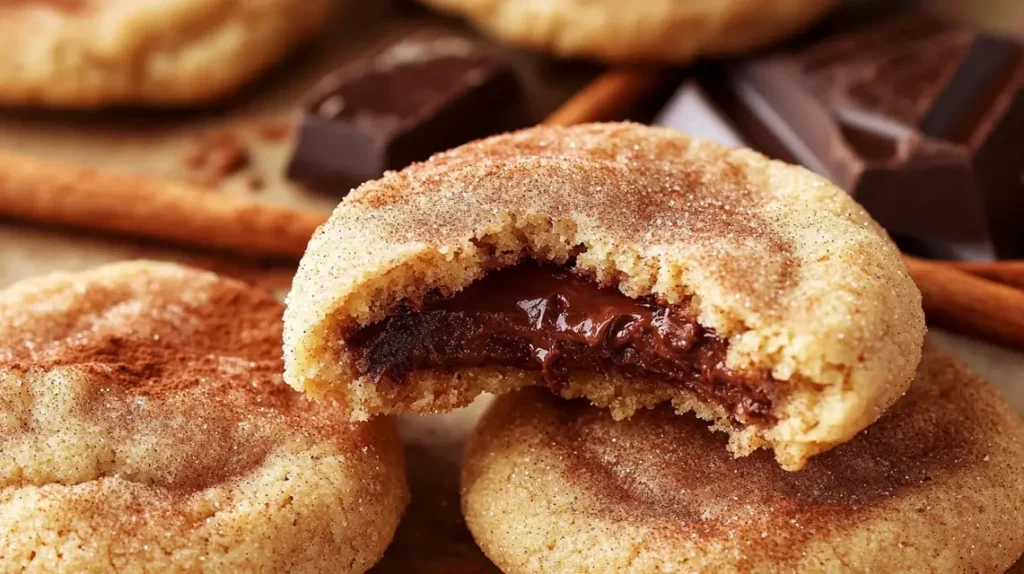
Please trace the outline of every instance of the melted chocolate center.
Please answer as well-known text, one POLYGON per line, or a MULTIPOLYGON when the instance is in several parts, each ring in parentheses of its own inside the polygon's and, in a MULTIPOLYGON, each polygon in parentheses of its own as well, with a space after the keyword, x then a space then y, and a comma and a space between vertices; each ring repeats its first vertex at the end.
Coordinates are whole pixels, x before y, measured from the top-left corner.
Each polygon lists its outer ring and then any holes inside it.
POLYGON ((345 339, 358 355, 361 374, 400 383, 407 373, 417 369, 486 366, 508 366, 541 371, 547 384, 557 392, 573 371, 617 371, 627 376, 652 375, 666 379, 725 407, 737 421, 750 425, 772 422, 775 384, 767 373, 739 375, 725 367, 727 342, 697 323, 694 311, 687 305, 663 305, 652 298, 632 299, 613 288, 604 288, 563 268, 526 263, 492 272, 450 298, 436 298, 415 311, 407 307, 379 322, 356 330, 345 339))

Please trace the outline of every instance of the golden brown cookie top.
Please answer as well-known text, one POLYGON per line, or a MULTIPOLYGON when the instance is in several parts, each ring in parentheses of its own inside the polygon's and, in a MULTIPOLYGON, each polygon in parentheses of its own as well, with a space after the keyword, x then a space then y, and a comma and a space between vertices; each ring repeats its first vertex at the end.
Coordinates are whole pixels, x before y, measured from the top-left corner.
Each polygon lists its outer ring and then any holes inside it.
POLYGON ((0 105, 84 109, 123 105, 149 105, 176 107, 205 103, 230 95, 257 74, 279 61, 288 51, 314 34, 324 23, 332 3, 328 0, 0 0, 0 37, 4 37, 5 49, 0 55, 0 105))
POLYGON ((132 261, 80 273, 53 275, 25 281, 0 292, 0 451, 0 526, 11 536, 0 544, 0 555, 15 564, 37 554, 49 557, 49 540, 66 546, 63 561, 50 565, 65 569, 86 568, 104 548, 132 563, 158 564, 176 552, 192 553, 185 563, 200 561, 238 568, 237 558, 219 551, 213 532, 228 545, 263 547, 252 565, 314 564, 343 557, 367 566, 384 547, 405 500, 400 443, 390 420, 352 425, 327 403, 312 403, 282 383, 281 304, 260 290, 208 273, 171 264, 132 261), (244 507, 253 500, 291 497, 306 496, 310 505, 268 512, 244 507), (384 519, 378 527, 367 528, 351 508, 370 496, 380 496, 374 506, 384 519), (298 532, 291 532, 298 518, 307 532, 324 537, 313 544, 325 557, 299 557, 298 532), (325 534, 337 529, 339 516, 363 531, 338 544, 325 534), (366 551, 352 557, 350 540, 364 540, 366 551), (344 479, 323 482, 318 473, 348 473, 344 479), (77 532, 90 543, 80 548, 66 532, 77 532), (254 527, 248 520, 262 520, 266 524, 254 527))
MULTIPOLYGON (((630 421, 615 422, 603 411, 578 402, 567 403, 538 390, 499 398, 471 441, 463 485, 483 509, 485 498, 507 497, 509 492, 496 492, 493 478, 509 469, 531 478, 526 495, 534 501, 524 506, 556 527, 566 518, 619 533, 622 541, 645 529, 653 544, 642 552, 667 552, 658 558, 670 562, 694 549, 707 567, 726 566, 739 571, 827 570, 829 562, 848 560, 847 566, 860 570, 884 564, 892 571, 923 564, 940 571, 983 571, 1012 564, 1024 549, 1024 536, 1014 525, 1024 519, 1024 423, 999 397, 995 390, 946 354, 932 348, 927 350, 912 388, 880 420, 847 443, 812 459, 801 473, 784 472, 766 452, 735 460, 725 452, 723 435, 710 433, 694 418, 677 416, 665 408, 636 414, 630 421), (948 548, 955 538, 956 549, 933 556, 931 548, 948 548)), ((496 531, 508 536, 516 529, 490 522, 484 550, 497 548, 496 531)), ((489 507, 500 520, 516 520, 508 500, 489 507)), ((504 540, 512 557, 514 548, 538 533, 527 533, 520 540, 504 540)), ((507 487, 510 492, 524 485, 514 478, 507 487)), ((487 519, 477 517, 482 528, 488 528, 487 519)), ((526 533, 534 524, 517 524, 526 533)))
POLYGON ((463 16, 488 33, 506 42, 548 51, 563 56, 586 57, 609 61, 641 61, 685 62, 699 55, 732 53, 750 49, 785 37, 813 23, 837 3, 833 0, 664 0, 631 3, 616 0, 420 0, 426 4, 452 14, 463 16))
MULTIPOLYGON (((599 241, 637 251, 662 248, 681 243, 700 243, 705 250, 722 250, 722 258, 705 266, 739 296, 763 309, 777 310, 783 297, 793 288, 800 261, 794 256, 793 237, 779 228, 779 216, 765 210, 774 193, 762 178, 722 149, 701 149, 701 143, 674 134, 634 125, 595 125, 588 128, 532 130, 460 147, 356 190, 345 202, 348 209, 338 213, 363 217, 362 227, 372 226, 375 240, 394 245, 416 242, 444 246, 473 235, 479 247, 489 248, 487 234, 479 231, 501 226, 508 213, 528 221, 534 215, 542 226, 578 220, 573 226, 581 234, 591 229, 600 233, 599 241), (755 247, 765 263, 761 272, 727 253, 728 247, 755 247)), ((572 253, 585 256, 589 248, 585 240, 569 246, 572 253)), ((614 281, 613 272, 605 268, 601 281, 614 281)))
MULTIPOLYGON (((881 266, 872 281, 897 291, 904 304, 917 295, 891 241, 857 204, 825 180, 800 168, 772 161, 752 151, 725 148, 672 131, 633 124, 593 124, 568 128, 535 128, 468 144, 359 187, 345 199, 310 244, 298 280, 319 280, 315 294, 300 284, 298 292, 316 300, 337 299, 338 288, 368 271, 390 271, 422 251, 431 250, 448 262, 464 258, 463 265, 502 266, 520 255, 563 261, 574 255, 579 269, 590 272, 599 282, 617 284, 630 296, 655 292, 674 302, 693 291, 666 274, 696 274, 737 301, 733 325, 716 325, 720 331, 735 332, 738 323, 786 320, 795 309, 794 299, 809 294, 802 280, 830 280, 826 273, 839 272, 834 283, 851 274, 842 269, 881 266), (679 269, 661 270, 659 265, 678 263, 679 269), (688 255, 702 256, 681 262, 688 255)), ((362 325, 380 318, 398 301, 384 294, 346 320, 362 325)), ((432 277, 423 286, 459 290, 466 282, 441 282, 432 277)), ((905 327, 917 317, 901 316, 905 327)), ((290 298, 298 307, 308 302, 290 298)))
POLYGON ((844 191, 802 168, 770 160, 752 151, 726 148, 669 130, 623 122, 562 128, 539 127, 470 143, 361 186, 348 196, 310 242, 289 295, 285 321, 286 382, 316 396, 361 384, 341 333, 383 318, 403 301, 419 301, 429 293, 453 294, 490 271, 527 257, 574 265, 577 270, 634 298, 653 294, 670 304, 691 300, 701 324, 729 341, 728 365, 736 371, 766 370, 789 391, 808 391, 808 396, 791 399, 769 441, 803 443, 791 453, 794 462, 848 438, 874 419, 906 389, 919 359, 924 327, 920 296, 890 239, 844 191))

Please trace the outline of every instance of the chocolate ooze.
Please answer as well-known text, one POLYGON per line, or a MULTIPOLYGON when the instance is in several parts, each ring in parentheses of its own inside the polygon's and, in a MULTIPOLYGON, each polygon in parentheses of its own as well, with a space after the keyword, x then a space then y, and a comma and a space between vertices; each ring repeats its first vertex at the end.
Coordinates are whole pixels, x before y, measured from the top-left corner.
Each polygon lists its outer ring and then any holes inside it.
POLYGON ((434 298, 415 311, 407 307, 379 322, 356 330, 345 339, 358 355, 360 372, 378 381, 401 382, 407 373, 416 369, 504 366, 541 371, 547 384, 557 392, 567 381, 571 372, 614 370, 627 376, 649 374, 674 382, 727 409, 736 421, 746 424, 768 424, 774 420, 775 383, 767 373, 739 375, 725 366, 727 342, 699 324, 688 305, 664 305, 652 298, 631 299, 615 289, 600 286, 561 267, 526 263, 492 272, 450 298, 434 298))

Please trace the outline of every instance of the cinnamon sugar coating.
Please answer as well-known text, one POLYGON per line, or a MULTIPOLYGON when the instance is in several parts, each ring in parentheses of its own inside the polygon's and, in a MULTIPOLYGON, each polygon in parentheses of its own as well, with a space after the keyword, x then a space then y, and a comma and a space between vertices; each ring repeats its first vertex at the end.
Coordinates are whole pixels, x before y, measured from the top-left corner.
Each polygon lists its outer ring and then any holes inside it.
POLYGON ((577 270, 632 297, 655 295, 671 305, 691 298, 701 324, 729 340, 728 366, 736 372, 769 370, 780 386, 779 422, 770 428, 734 427, 720 407, 700 401, 693 393, 658 378, 625 378, 614 373, 576 373, 561 391, 568 397, 585 396, 623 418, 640 408, 671 400, 680 412, 693 410, 733 434, 730 448, 738 455, 769 445, 786 468, 799 469, 808 457, 845 441, 877 417, 906 390, 917 364, 925 328, 919 295, 890 239, 847 194, 805 169, 773 161, 752 151, 728 149, 667 130, 631 124, 594 124, 565 128, 538 127, 465 145, 364 185, 350 193, 311 240, 294 282, 285 317, 285 382, 315 397, 333 396, 356 420, 383 413, 443 410, 465 405, 482 391, 502 392, 541 382, 537 373, 508 368, 413 371, 402 384, 376 383, 360 375, 343 334, 381 319, 404 301, 420 302, 430 292, 452 294, 491 271, 529 257, 561 264, 572 260, 577 270))
POLYGON ((942 351, 928 347, 911 390, 880 419, 851 441, 811 460, 801 473, 786 473, 764 453, 733 460, 724 453, 722 436, 706 432, 694 417, 680 417, 665 408, 639 413, 628 421, 615 422, 607 413, 578 401, 564 402, 540 390, 525 390, 498 398, 470 438, 463 469, 462 505, 469 527, 486 554, 505 572, 591 571, 596 572, 1003 572, 1024 553, 1024 423, 990 386, 942 351))
POLYGON ((382 418, 369 423, 349 423, 328 403, 311 403, 281 382, 281 304, 263 292, 212 274, 171 264, 134 262, 28 280, 0 292, 0 533, 0 563, 4 572, 37 571, 365 571, 380 557, 391 538, 407 499, 401 445, 392 421, 382 418))

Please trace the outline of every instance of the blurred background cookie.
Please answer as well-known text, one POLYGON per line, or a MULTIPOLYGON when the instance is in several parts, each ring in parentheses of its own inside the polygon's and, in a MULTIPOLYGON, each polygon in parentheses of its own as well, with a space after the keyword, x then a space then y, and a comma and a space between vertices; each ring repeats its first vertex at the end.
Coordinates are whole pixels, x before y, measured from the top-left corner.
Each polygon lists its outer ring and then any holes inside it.
POLYGON ((1024 551, 1024 481, 1024 424, 990 386, 943 352, 928 347, 912 389, 879 421, 848 443, 812 460, 801 473, 786 473, 763 453, 733 461, 723 452, 721 436, 708 433, 693 418, 676 416, 666 409, 642 412, 629 420, 617 422, 601 410, 530 389, 497 398, 470 440, 463 470, 463 507, 468 525, 486 554, 505 572, 930 572, 1004 572, 1024 551))
POLYGON ((4 49, 0 55, 0 103, 8 105, 31 105, 72 108, 91 108, 118 104, 176 106, 207 102, 230 94, 284 56, 294 46, 312 35, 321 25, 330 6, 330 0, 92 0, 28 1, 0 4, 0 37, 4 37, 4 49))
POLYGON ((363 572, 379 559, 391 539, 408 498, 400 439, 392 421, 384 418, 365 424, 349 424, 329 402, 311 403, 281 383, 281 305, 267 293, 215 275, 170 264, 131 261, 76 274, 56 274, 24 282, 0 292, 0 510, 0 570, 60 572, 137 571, 302 571, 363 572))
POLYGON ((836 3, 832 0, 777 0, 769 2, 758 0, 661 0, 638 2, 608 0, 421 0, 427 4, 450 13, 463 16, 496 37, 514 44, 549 51, 562 56, 593 58, 606 61, 643 60, 670 62, 685 62, 699 55, 712 55, 739 52, 778 40, 811 24, 836 3))

